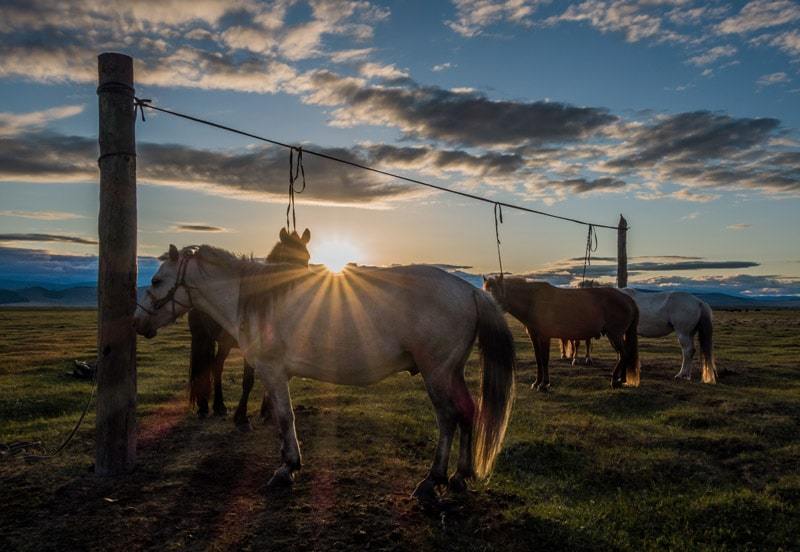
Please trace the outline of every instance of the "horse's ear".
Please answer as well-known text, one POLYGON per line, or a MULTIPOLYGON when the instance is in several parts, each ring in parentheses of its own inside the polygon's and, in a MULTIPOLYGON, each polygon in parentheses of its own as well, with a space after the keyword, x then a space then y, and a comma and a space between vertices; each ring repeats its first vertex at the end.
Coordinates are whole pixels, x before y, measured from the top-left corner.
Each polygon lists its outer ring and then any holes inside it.
POLYGON ((310 231, 307 227, 302 235, 301 240, 304 244, 308 244, 310 242, 311 236, 310 231))
POLYGON ((484 275, 482 275, 482 279, 484 284, 488 281, 488 278, 484 275))
POLYGON ((289 235, 285 228, 281 228, 279 235, 279 238, 281 242, 285 242, 289 237, 289 235))
POLYGON ((169 249, 169 259, 172 261, 177 261, 179 258, 179 252, 177 248, 174 244, 170 244, 169 249))

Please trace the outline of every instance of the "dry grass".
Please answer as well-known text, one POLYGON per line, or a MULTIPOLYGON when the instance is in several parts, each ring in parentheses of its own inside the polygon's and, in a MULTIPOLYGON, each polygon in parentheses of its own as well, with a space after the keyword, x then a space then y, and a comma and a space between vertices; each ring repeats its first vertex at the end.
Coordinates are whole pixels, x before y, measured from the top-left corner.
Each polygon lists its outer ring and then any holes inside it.
MULTIPOLYGON (((608 385, 612 356, 607 343, 596 346, 598 367, 570 367, 556 360, 551 365, 552 392, 544 396, 528 389, 533 376, 531 347, 518 325, 514 325, 520 359, 518 395, 505 447, 492 479, 460 502, 448 501, 437 511, 424 511, 407 497, 431 461, 436 435, 433 414, 419 378, 401 374, 369 388, 340 387, 296 379, 292 388, 305 466, 292 493, 271 495, 264 486, 279 457, 273 427, 257 422, 249 435, 236 432, 230 419, 197 420, 186 407, 188 336, 184 325, 175 326, 152 342, 140 341, 140 456, 137 472, 125 478, 97 479, 89 472, 93 447, 91 414, 68 451, 54 460, 28 465, 19 457, 0 459, 0 549, 180 549, 436 549, 450 547, 482 549, 692 549, 790 550, 800 548, 800 369, 800 317, 796 311, 717 313, 717 365, 733 370, 716 386, 672 382, 681 354, 673 338, 642 340, 643 372, 641 388, 612 391, 608 385)), ((93 311, 0 310, 0 442, 38 438, 53 447, 77 419, 90 385, 66 376, 71 358, 90 358, 95 344, 93 311)), ((224 376, 229 409, 238 399, 242 362, 233 357, 224 376)), ((474 357, 468 367, 471 384, 476 384, 477 363, 474 357)))

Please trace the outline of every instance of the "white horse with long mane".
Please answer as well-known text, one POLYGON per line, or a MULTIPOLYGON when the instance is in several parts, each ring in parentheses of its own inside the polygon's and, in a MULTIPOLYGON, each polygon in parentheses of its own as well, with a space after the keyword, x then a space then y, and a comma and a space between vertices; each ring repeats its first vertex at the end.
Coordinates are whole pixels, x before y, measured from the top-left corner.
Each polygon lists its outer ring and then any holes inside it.
POLYGON ((694 337, 697 333, 702 355, 702 379, 704 383, 716 383, 717 374, 713 351, 713 316, 709 305, 692 294, 678 291, 658 292, 642 292, 629 287, 620 290, 634 299, 639 309, 638 335, 646 337, 663 337, 675 331, 682 350, 682 363, 680 371, 676 374, 675 379, 691 380, 692 360, 695 352, 694 337))
POLYGON ((427 477, 415 488, 415 497, 435 500, 437 486, 447 484, 455 491, 465 490, 468 478, 488 476, 501 447, 512 406, 515 360, 513 339, 501 310, 487 293, 444 271, 428 266, 347 269, 342 275, 245 261, 223 250, 207 246, 178 249, 171 245, 134 315, 137 332, 149 338, 192 307, 207 313, 238 341, 247 361, 253 366, 267 389, 281 442, 282 463, 270 480, 269 486, 290 485, 301 463, 288 384, 293 375, 339 384, 368 385, 401 371, 421 374, 434 407, 440 434, 432 467, 427 477), (476 408, 464 379, 464 367, 477 336, 482 352, 481 395, 476 408), (460 430, 460 449, 456 473, 447 480, 448 458, 456 429, 460 430))

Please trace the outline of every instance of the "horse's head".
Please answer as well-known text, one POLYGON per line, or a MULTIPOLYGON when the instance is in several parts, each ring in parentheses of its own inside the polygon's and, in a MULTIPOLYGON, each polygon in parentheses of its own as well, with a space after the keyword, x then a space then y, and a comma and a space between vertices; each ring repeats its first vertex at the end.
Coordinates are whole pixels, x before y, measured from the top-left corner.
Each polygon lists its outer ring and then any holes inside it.
POLYGON ((301 236, 295 231, 289 232, 284 228, 282 228, 279 235, 279 241, 267 257, 267 261, 273 263, 285 263, 307 267, 309 263, 310 257, 307 246, 310 240, 310 232, 307 228, 301 236))
POLYGON ((505 293, 504 282, 502 278, 498 276, 483 276, 483 289, 491 294, 496 301, 503 306, 505 299, 505 293))
POLYGON ((180 316, 192 308, 192 301, 190 289, 185 280, 188 266, 194 255, 194 249, 189 248, 179 251, 174 245, 170 245, 169 251, 159 258, 162 262, 151 281, 151 285, 145 290, 141 299, 137 304, 137 308, 134 316, 135 328, 138 333, 149 339, 156 335, 158 329, 173 322, 180 316))

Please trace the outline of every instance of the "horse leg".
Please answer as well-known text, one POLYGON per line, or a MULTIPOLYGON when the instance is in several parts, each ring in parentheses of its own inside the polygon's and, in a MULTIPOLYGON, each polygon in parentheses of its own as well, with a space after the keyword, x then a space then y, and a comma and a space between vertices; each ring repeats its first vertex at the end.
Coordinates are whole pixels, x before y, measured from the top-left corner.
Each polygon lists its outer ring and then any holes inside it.
POLYGON ((626 380, 626 367, 624 341, 622 336, 608 332, 607 336, 613 348, 617 354, 617 362, 614 367, 611 380, 611 388, 621 388, 626 380))
POLYGON ((247 415, 249 395, 254 384, 254 371, 247 361, 245 361, 243 370, 242 389, 242 394, 238 405, 234 415, 234 422, 237 428, 243 431, 249 431, 251 428, 247 415))
POLYGON ((448 487, 452 492, 464 492, 467 488, 466 481, 474 477, 473 434, 473 428, 475 412, 475 404, 463 378, 462 374, 453 380, 453 392, 458 413, 459 441, 459 457, 456 471, 449 480, 448 487))
POLYGON ((216 416, 225 416, 227 413, 227 409, 224 403, 222 391, 222 373, 225 361, 231 349, 220 344, 220 348, 216 357, 214 360, 213 370, 214 386, 214 396, 213 411, 216 416))
POLYGON ((579 354, 580 340, 570 340, 571 346, 571 365, 574 366, 577 364, 577 359, 579 354))
POLYGON ((537 361, 540 375, 538 383, 534 387, 541 392, 546 392, 550 389, 549 376, 549 365, 550 343, 550 339, 548 338, 537 337, 538 346, 537 361), (538 361, 541 357, 541 362, 538 361))
POLYGON ((458 410, 456 406, 449 374, 442 370, 427 377, 425 383, 430 399, 434 407, 439 431, 439 437, 433 463, 427 476, 416 487, 412 496, 424 502, 433 502, 437 501, 436 487, 447 484, 447 474, 450 450, 458 421, 458 410))
POLYGON ((294 473, 301 468, 301 456, 296 434, 294 414, 292 408, 288 384, 288 378, 275 374, 259 366, 259 373, 266 375, 261 379, 270 389, 270 400, 279 436, 282 444, 281 449, 282 464, 275 471, 268 483, 269 488, 290 486, 294 480, 294 473))
POLYGON ((591 343, 591 339, 587 339, 585 342, 586 352, 585 361, 585 365, 587 366, 591 366, 593 365, 593 361, 591 355, 591 351, 592 347, 591 343))
POLYGON ((534 334, 530 333, 529 336, 531 340, 534 350, 537 367, 537 376, 534 381, 531 387, 533 389, 538 389, 539 384, 543 381, 544 377, 543 376, 542 355, 539 344, 538 340, 534 334))
POLYGON ((693 335, 688 335, 680 333, 677 333, 679 343, 682 350, 682 363, 680 371, 674 376, 675 380, 680 379, 691 380, 692 364, 693 357, 695 352, 693 335))
POLYGON ((269 395, 268 391, 264 391, 262 398, 262 403, 260 409, 260 415, 263 421, 268 421, 271 417, 270 402, 269 395))
POLYGON ((560 360, 568 360, 567 348, 568 346, 568 340, 564 339, 560 339, 560 360))

